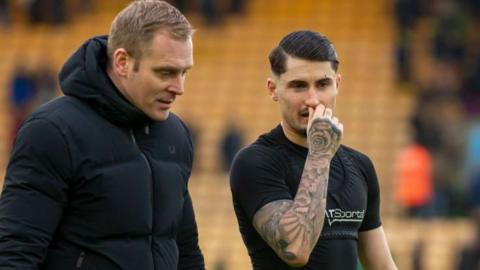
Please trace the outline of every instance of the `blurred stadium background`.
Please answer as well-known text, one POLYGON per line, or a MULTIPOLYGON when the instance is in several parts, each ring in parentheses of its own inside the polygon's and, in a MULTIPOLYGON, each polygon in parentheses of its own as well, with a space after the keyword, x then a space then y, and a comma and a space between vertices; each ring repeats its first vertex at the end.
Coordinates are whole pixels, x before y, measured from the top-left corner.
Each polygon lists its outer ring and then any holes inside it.
MULTIPOLYGON (((217 13, 206 19, 202 14, 202 3, 193 1, 182 1, 185 13, 197 30, 194 37, 195 66, 187 78, 185 94, 178 99, 173 111, 182 116, 196 133, 196 159, 190 186, 198 221, 201 246, 209 269, 251 270, 249 259, 239 233, 231 202, 227 173, 222 168, 220 144, 228 123, 235 122, 243 133, 245 144, 252 142, 260 134, 268 131, 279 122, 277 108, 267 95, 266 79, 269 75, 268 53, 287 32, 300 29, 312 29, 328 36, 336 46, 339 55, 342 80, 337 106, 337 114, 345 126, 344 143, 367 153, 375 163, 381 187, 383 223, 398 269, 457 269, 458 255, 463 246, 474 239, 475 226, 469 214, 469 171, 465 167, 468 151, 468 134, 478 123, 479 88, 467 92, 464 77, 470 73, 478 81, 479 52, 478 1, 405 1, 373 0, 365 1, 343 0, 246 0, 244 8, 230 15, 228 0, 217 1, 217 13), (430 218, 408 217, 406 206, 396 199, 397 180, 396 160, 399 152, 410 144, 414 135, 410 124, 413 116, 417 114, 427 88, 436 86, 448 92, 440 104, 429 105, 431 118, 440 123, 437 128, 427 129, 426 134, 440 135, 453 133, 447 140, 451 149, 439 155, 432 151, 434 171, 448 170, 447 184, 441 185, 453 189, 448 212, 431 214, 430 218), (465 35, 465 54, 446 59, 439 56, 434 45, 439 28, 446 29, 439 22, 441 15, 450 14, 444 10, 457 10, 461 23, 455 31, 465 35), (418 2, 415 17, 406 17, 412 23, 402 26, 400 14, 402 1, 406 8, 409 2, 418 2), (469 63, 478 70, 467 70, 469 63), (477 10, 466 8, 468 2, 477 10)), ((108 34, 110 24, 116 13, 130 1, 123 0, 87 1, 46 1, 54 5, 39 8, 34 21, 27 10, 36 0, 0 0, 0 144, 0 184, 2 184, 9 155, 14 127, 19 116, 12 97, 12 85, 19 68, 23 66, 27 75, 45 66, 56 73, 69 55, 90 36, 108 34), (43 20, 42 14, 47 14, 51 20, 43 20)), ((41 103, 37 101, 28 105, 27 111, 41 103)), ((434 192, 437 178, 433 177, 434 192)))

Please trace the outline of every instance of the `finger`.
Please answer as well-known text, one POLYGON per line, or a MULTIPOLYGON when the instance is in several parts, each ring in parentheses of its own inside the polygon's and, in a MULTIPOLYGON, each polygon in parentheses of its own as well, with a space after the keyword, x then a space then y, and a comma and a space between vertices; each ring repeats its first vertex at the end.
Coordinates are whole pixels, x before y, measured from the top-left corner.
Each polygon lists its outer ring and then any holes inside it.
POLYGON ((333 114, 332 109, 330 108, 326 108, 323 116, 329 118, 331 118, 333 114))
POLYGON ((341 136, 342 133, 343 135, 344 127, 342 123, 338 123, 338 125, 337 126, 341 136))
POLYGON ((339 122, 338 118, 334 116, 332 118, 332 123, 337 126, 338 126, 339 122))
POLYGON ((311 107, 308 107, 309 115, 309 123, 314 116, 315 110, 315 109, 311 107))
POLYGON ((323 116, 325 112, 325 108, 326 108, 323 104, 319 104, 316 108, 315 110, 315 114, 314 117, 323 117, 323 116))

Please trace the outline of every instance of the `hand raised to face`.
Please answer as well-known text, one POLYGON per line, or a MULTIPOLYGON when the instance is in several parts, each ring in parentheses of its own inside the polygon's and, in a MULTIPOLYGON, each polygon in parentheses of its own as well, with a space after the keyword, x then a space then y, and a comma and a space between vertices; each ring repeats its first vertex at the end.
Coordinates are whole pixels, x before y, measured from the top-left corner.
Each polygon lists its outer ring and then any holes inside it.
POLYGON ((341 138, 343 131, 343 124, 339 122, 338 118, 333 116, 332 109, 326 108, 323 104, 319 104, 315 109, 309 107, 309 120, 307 128, 307 139, 309 147, 309 154, 320 155, 330 159, 334 156, 340 144, 341 138))

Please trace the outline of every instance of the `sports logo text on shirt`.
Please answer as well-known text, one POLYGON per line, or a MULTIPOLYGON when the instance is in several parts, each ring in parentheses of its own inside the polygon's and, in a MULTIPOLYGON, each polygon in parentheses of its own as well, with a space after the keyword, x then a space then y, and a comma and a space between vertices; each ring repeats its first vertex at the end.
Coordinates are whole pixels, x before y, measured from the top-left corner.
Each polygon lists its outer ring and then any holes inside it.
POLYGON ((330 226, 334 223, 337 222, 362 222, 365 215, 365 210, 355 211, 345 211, 341 209, 337 208, 333 208, 335 209, 327 209, 326 214, 328 222, 330 226))

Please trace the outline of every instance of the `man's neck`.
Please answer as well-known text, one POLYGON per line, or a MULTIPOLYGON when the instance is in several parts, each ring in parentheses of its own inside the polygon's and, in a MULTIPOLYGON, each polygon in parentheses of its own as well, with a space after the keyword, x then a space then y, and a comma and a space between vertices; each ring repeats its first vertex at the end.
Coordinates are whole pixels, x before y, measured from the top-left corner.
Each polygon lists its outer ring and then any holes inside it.
POLYGON ((282 129, 287 139, 295 144, 308 148, 308 144, 306 136, 303 136, 295 132, 285 125, 282 120, 281 125, 282 129))
POLYGON ((130 101, 128 98, 128 97, 124 91, 124 90, 120 81, 120 80, 114 72, 110 67, 107 67, 106 72, 107 70, 107 74, 112 82, 113 82, 114 86, 118 89, 121 95, 125 98, 130 101))
POLYGON ((108 76, 118 90, 119 83, 118 79, 111 68, 109 67, 107 67, 106 70, 106 72, 108 76))

